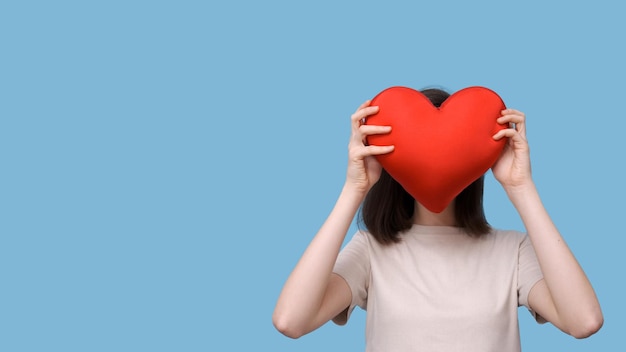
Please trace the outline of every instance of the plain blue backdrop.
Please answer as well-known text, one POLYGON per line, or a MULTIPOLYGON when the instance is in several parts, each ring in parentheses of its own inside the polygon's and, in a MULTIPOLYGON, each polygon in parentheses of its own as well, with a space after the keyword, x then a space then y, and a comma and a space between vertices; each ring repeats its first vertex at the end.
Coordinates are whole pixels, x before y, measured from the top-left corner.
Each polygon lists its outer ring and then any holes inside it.
MULTIPOLYGON (((623 11, 618 1, 521 1, 372 2, 364 1, 2 1, 0 9, 0 351, 362 351, 364 346, 364 312, 358 310, 345 328, 329 324, 298 340, 290 340, 274 330, 270 317, 283 282, 332 207, 344 181, 350 114, 364 101, 390 85, 442 87, 452 92, 473 84, 496 90, 508 105, 526 112, 534 177, 547 208, 596 288, 605 316, 605 327, 586 341, 569 337, 550 325, 537 325, 525 310, 519 310, 524 351, 616 351, 622 348, 624 306, 622 300, 625 178, 623 133, 625 68, 623 11)), ((499 185, 487 174, 486 213, 493 226, 523 230, 521 222, 499 185)))

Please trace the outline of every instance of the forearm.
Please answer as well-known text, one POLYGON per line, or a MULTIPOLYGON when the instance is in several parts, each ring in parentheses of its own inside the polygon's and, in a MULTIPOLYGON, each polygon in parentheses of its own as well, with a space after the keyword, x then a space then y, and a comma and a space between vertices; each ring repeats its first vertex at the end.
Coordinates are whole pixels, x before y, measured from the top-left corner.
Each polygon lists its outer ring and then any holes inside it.
POLYGON ((560 324, 568 331, 572 331, 575 326, 585 325, 589 317, 602 317, 599 304, 591 284, 578 262, 549 216, 541 201, 535 185, 531 182, 526 185, 513 190, 506 191, 519 213, 534 247, 547 286, 560 324))
POLYGON ((287 280, 279 297, 274 313, 275 317, 280 317, 296 325, 307 324, 313 320, 320 309, 330 278, 333 268, 342 244, 363 197, 360 193, 345 186, 342 191, 333 209, 324 223, 307 248, 287 280))

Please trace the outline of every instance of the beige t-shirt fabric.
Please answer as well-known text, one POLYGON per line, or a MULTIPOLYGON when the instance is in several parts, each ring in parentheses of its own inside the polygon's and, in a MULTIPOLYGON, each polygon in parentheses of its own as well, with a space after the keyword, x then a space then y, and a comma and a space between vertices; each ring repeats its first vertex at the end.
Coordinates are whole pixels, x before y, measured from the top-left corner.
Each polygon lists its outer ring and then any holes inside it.
MULTIPOLYGON (((533 247, 527 235, 516 231, 493 230, 481 238, 470 237, 458 227, 414 225, 410 230, 402 233, 400 243, 382 246, 368 232, 358 231, 339 254, 334 271, 346 280, 352 292, 352 303, 348 309, 332 320, 339 325, 345 324, 356 305, 366 311, 366 352, 441 351, 513 352, 521 350, 518 319, 518 308, 523 305, 530 310, 527 299, 529 291, 543 277, 533 247)), ((531 311, 539 322, 543 322, 541 318, 531 311)))

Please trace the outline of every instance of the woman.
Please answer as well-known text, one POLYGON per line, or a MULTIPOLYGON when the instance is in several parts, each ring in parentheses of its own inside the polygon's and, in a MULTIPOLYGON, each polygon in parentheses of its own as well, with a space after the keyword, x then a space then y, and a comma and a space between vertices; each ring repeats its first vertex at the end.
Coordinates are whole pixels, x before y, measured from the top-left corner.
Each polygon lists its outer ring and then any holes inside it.
MULTIPOLYGON (((585 338, 599 330, 603 323, 603 316, 592 286, 543 206, 532 179, 528 146, 525 136, 525 115, 517 110, 505 109, 497 122, 512 126, 496 133, 493 140, 509 139, 502 153, 491 170, 517 210, 528 234, 492 229, 485 219, 482 204, 483 177, 468 186, 442 213, 433 213, 414 200, 382 169, 375 156, 392 152, 395 146, 370 146, 364 142, 369 135, 390 133, 390 126, 363 125, 366 118, 379 110, 366 101, 352 116, 352 133, 349 145, 349 160, 345 184, 333 210, 304 253, 286 282, 278 300, 273 317, 274 326, 286 336, 297 338, 316 329, 331 319, 338 324, 344 324, 356 304, 367 311, 366 343, 368 351, 520 351, 520 344, 517 317, 518 306, 526 306, 539 322, 550 322, 564 332, 578 338, 585 338), (363 222, 369 231, 357 233, 342 251, 340 247, 362 202, 363 222)), ((436 107, 450 95, 438 89, 422 90, 436 107)))

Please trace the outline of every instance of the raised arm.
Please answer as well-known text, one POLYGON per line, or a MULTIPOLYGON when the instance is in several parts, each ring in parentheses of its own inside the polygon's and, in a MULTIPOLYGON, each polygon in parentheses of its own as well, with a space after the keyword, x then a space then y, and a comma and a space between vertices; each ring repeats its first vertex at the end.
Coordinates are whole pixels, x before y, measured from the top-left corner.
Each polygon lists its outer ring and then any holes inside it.
POLYGON ((503 111, 503 115, 497 122, 514 124, 515 128, 505 129, 495 134, 493 139, 510 138, 502 155, 492 169, 495 177, 502 185, 511 201, 519 213, 535 250, 544 278, 531 289, 528 300, 532 309, 561 330, 577 338, 585 338, 597 332, 603 324, 603 317, 599 303, 590 282, 548 214, 541 200, 531 176, 529 151, 526 135, 524 114, 516 110, 508 109, 503 111))
POLYGON ((349 158, 345 185, 334 207, 326 220, 305 251, 285 283, 276 305, 273 316, 273 324, 282 333, 289 337, 296 338, 316 329, 337 315, 351 304, 351 291, 344 279, 332 272, 337 257, 350 225, 362 201, 369 190, 378 180, 382 168, 373 156, 391 152, 394 146, 366 146, 364 142, 367 135, 388 133, 391 127, 364 125, 362 121, 378 111, 378 107, 370 106, 368 100, 358 108, 351 118, 352 131, 349 146, 349 158))

